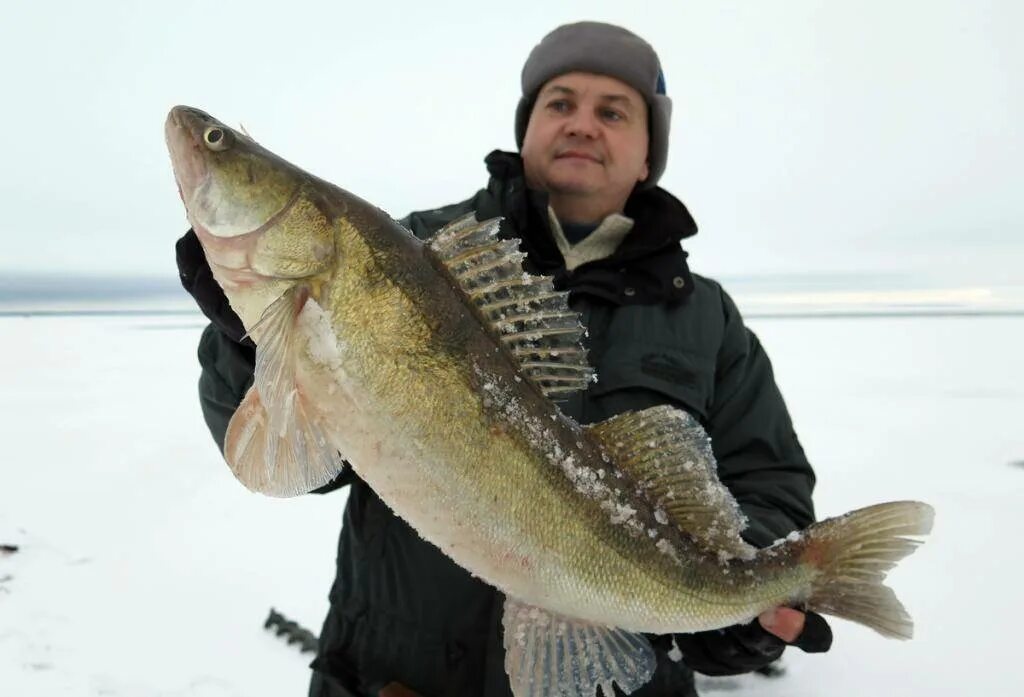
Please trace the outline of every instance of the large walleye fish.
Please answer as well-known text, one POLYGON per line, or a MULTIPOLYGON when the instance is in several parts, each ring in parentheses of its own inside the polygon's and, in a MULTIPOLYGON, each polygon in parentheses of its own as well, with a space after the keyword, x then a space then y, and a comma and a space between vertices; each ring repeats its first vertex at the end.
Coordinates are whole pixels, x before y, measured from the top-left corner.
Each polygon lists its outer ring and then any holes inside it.
POLYGON ((933 509, 918 501, 880 504, 819 523, 759 551, 739 537, 746 521, 719 478, 707 435, 691 416, 670 407, 655 407, 584 428, 559 412, 554 400, 594 379, 579 341, 584 329, 549 280, 524 274, 517 240, 500 240, 497 221, 457 220, 424 243, 371 204, 294 166, 201 111, 179 105, 166 118, 166 136, 181 196, 217 281, 257 345, 255 382, 229 424, 224 455, 233 472, 248 488, 278 497, 302 494, 331 480, 343 467, 342 456, 394 511, 464 568, 504 592, 506 667, 515 695, 593 695, 598 685, 609 695, 613 681, 627 694, 647 682, 655 666, 654 652, 641 633, 695 632, 746 622, 774 606, 789 605, 848 618, 893 638, 910 638, 913 623, 883 577, 931 528, 933 509))

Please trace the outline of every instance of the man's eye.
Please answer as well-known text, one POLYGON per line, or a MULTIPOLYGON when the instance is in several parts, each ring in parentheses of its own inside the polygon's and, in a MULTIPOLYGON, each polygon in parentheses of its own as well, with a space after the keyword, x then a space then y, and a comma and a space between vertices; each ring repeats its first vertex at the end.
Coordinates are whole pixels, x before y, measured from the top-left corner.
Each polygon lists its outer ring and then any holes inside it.
POLYGON ((563 100, 555 100, 548 103, 548 108, 558 113, 567 113, 570 109, 570 105, 567 101, 563 100))
POLYGON ((608 109, 602 111, 602 117, 606 120, 616 122, 624 120, 624 115, 617 111, 608 109))

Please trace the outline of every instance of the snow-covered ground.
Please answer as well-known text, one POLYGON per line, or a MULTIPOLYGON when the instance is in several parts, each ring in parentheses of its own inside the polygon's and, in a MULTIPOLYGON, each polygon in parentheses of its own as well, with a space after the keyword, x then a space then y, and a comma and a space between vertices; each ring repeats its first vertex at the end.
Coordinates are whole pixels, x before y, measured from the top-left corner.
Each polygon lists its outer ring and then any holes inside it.
MULTIPOLYGON (((207 433, 196 402, 198 315, 171 316, 0 317, 3 365, 0 398, 0 544, 18 545, 17 553, 0 555, 0 696, 9 697, 153 696, 158 697, 275 697, 305 694, 308 658, 261 628, 271 605, 318 632, 333 571, 335 546, 345 492, 280 501, 249 494, 232 478, 207 433)), ((888 641, 848 623, 835 621, 835 648, 823 657, 788 653, 783 678, 747 677, 701 681, 705 694, 787 697, 886 695, 1024 695, 1018 639, 1024 615, 1020 592, 1024 488, 1024 316, 826 319, 755 319, 750 322, 768 348, 801 438, 819 473, 818 508, 822 517, 883 500, 917 498, 935 504, 938 518, 932 539, 890 576, 892 584, 917 620, 917 639, 906 643, 888 641)))

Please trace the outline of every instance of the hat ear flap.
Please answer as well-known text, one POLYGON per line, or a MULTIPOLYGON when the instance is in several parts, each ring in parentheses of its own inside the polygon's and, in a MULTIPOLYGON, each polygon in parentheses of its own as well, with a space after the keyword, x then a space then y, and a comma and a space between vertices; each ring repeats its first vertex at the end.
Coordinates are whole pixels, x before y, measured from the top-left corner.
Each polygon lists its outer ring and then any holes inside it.
POLYGON ((652 188, 656 186, 665 170, 667 162, 672 104, 671 99, 664 95, 655 95, 649 103, 649 138, 647 162, 649 169, 649 173, 640 188, 652 188))
POLYGON ((515 134, 515 141, 518 149, 522 149, 530 117, 536 97, 536 93, 532 95, 523 96, 520 100, 516 109, 514 126, 515 134))

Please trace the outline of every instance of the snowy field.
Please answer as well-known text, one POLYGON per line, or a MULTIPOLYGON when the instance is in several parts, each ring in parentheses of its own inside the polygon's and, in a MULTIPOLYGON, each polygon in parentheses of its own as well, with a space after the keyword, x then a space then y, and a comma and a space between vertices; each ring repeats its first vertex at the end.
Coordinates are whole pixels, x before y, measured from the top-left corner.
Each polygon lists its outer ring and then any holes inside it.
MULTIPOLYGON (((0 694, 4 697, 276 697, 305 694, 310 659, 261 628, 271 605, 318 632, 333 574, 336 539, 346 493, 281 501, 250 494, 233 479, 207 433, 196 400, 196 345, 201 326, 198 315, 168 316, 0 317, 3 363, 0 408, 4 454, 0 462, 0 544, 19 546, 18 552, 0 555, 0 694)), ((818 510, 823 517, 884 500, 918 498, 937 507, 936 529, 928 542, 890 577, 917 622, 917 639, 906 643, 890 642, 851 624, 835 621, 835 648, 824 657, 787 653, 783 678, 746 677, 701 681, 704 695, 793 697, 887 695, 1020 696, 1024 688, 1018 657, 1024 606, 1019 589, 1024 567, 1019 550, 1024 533, 1024 317, 965 317, 750 320, 771 354, 803 443, 819 473, 818 510)))

